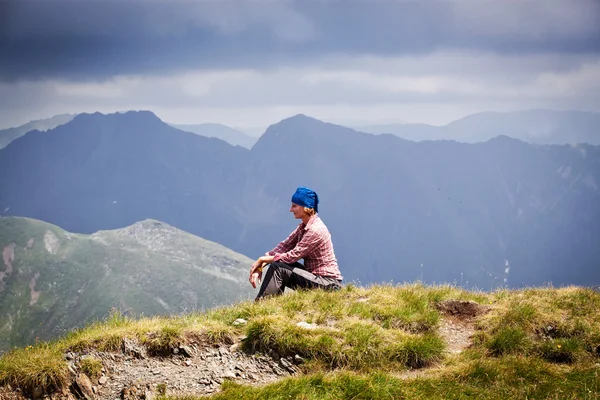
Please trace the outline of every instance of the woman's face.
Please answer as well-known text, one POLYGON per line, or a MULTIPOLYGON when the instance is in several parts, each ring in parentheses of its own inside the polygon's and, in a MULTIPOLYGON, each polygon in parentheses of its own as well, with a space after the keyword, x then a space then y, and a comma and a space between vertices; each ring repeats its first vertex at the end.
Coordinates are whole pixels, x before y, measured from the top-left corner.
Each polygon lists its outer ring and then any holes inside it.
POLYGON ((292 203, 289 211, 293 213, 295 218, 298 219, 302 219, 306 214, 305 210, 304 212, 304 207, 296 204, 292 203))

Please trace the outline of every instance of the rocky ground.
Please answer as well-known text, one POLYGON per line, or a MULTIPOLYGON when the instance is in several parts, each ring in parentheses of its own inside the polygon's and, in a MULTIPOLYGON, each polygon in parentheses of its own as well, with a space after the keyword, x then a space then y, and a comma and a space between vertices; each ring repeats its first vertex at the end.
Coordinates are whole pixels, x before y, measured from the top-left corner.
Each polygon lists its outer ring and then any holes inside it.
MULTIPOLYGON (((273 352, 269 354, 248 354, 240 350, 242 337, 234 345, 214 347, 205 343, 192 342, 174 349, 172 354, 161 357, 148 356, 145 348, 134 341, 126 339, 122 341, 121 352, 92 352, 84 354, 68 353, 64 355, 74 379, 73 384, 59 393, 48 395, 34 390, 33 399, 61 400, 65 399, 108 400, 118 399, 129 400, 150 400, 163 393, 174 394, 208 395, 219 391, 222 383, 227 379, 243 384, 260 385, 267 384, 283 377, 300 373, 300 365, 305 361, 299 356, 283 358, 273 352), (101 361, 101 369, 91 378, 82 371, 82 360, 88 358, 101 361)), ((440 326, 440 335, 448 343, 448 353, 459 353, 470 345, 473 331, 473 318, 485 311, 475 303, 451 301, 438 305, 443 317, 440 326)), ((20 391, 5 387, 0 389, 0 400, 22 400, 26 398, 20 391)), ((428 368, 402 373, 405 378, 428 374, 428 368)))

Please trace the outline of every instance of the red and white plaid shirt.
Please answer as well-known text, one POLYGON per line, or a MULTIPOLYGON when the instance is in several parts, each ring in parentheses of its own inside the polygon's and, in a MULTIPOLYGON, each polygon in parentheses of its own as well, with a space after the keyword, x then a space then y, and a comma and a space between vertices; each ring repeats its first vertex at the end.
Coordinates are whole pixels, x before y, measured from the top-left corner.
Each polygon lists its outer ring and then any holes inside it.
POLYGON ((288 264, 292 264, 304 258, 304 269, 316 275, 342 280, 334 252, 331 236, 326 226, 317 214, 314 214, 305 225, 303 222, 283 241, 277 245, 274 249, 268 252, 268 255, 274 256, 274 261, 280 261, 288 264))

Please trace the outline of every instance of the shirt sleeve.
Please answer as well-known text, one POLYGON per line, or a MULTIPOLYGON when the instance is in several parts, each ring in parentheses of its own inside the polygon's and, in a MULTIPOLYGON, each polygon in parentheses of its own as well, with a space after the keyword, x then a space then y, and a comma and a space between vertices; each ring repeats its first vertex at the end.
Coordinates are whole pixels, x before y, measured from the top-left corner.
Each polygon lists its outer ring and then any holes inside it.
POLYGON ((308 230, 302 238, 293 248, 286 252, 280 253, 275 254, 274 261, 280 261, 289 264, 291 264, 303 258, 317 248, 321 240, 321 236, 319 233, 312 230, 308 230))
POLYGON ((294 247, 298 241, 299 231, 300 227, 297 227, 286 239, 278 244, 274 249, 270 250, 267 254, 271 256, 274 256, 280 253, 286 252, 294 248, 294 247))

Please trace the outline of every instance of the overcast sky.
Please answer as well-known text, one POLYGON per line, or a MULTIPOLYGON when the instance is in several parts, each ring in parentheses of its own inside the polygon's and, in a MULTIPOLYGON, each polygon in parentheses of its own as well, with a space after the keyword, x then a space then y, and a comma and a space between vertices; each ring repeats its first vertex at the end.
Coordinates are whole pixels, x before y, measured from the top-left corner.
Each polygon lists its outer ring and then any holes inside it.
POLYGON ((238 127, 265 126, 300 112, 333 123, 356 125, 405 121, 443 124, 475 112, 543 108, 600 111, 600 0, 497 0, 429 0, 407 1, 381 0, 199 0, 195 1, 129 0, 13 0, 0 0, 0 128, 8 127, 61 113, 110 112, 137 109, 149 109, 168 122, 187 123, 218 122, 238 127))

